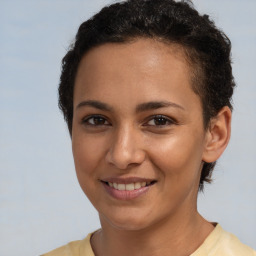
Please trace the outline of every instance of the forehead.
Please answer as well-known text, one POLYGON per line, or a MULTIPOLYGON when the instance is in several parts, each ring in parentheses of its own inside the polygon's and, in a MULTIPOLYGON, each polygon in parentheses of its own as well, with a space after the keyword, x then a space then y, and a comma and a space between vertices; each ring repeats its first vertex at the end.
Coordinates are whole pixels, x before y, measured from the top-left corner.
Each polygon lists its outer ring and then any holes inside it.
POLYGON ((184 52, 180 46, 174 44, 172 45, 150 39, 140 39, 135 41, 127 43, 108 43, 91 49, 82 59, 78 69, 75 84, 74 100, 77 101, 87 98, 91 99, 95 98, 106 101, 113 101, 114 96, 121 98, 129 103, 135 100, 140 101, 149 101, 168 97, 171 101, 175 96, 177 100, 186 101, 187 97, 195 96, 191 86, 190 68, 186 60, 184 52))
MULTIPOLYGON (((90 67, 94 64, 97 64, 92 68, 94 68, 100 64, 103 66, 105 64, 110 66, 112 61, 122 61, 122 64, 126 64, 127 66, 136 64, 140 64, 143 58, 143 68, 156 68, 159 61, 163 60, 163 55, 174 58, 178 61, 183 63, 186 70, 188 71, 190 67, 187 56, 184 49, 181 45, 174 43, 169 43, 159 40, 161 39, 137 38, 127 42, 121 43, 106 43, 95 47, 89 50, 83 57, 80 63, 78 69, 78 73, 81 68, 90 67)), ((170 63, 165 63, 167 64, 166 69, 170 68, 170 63)), ((138 68, 138 65, 135 66, 138 68)), ((160 67, 163 68, 163 65, 160 67)))

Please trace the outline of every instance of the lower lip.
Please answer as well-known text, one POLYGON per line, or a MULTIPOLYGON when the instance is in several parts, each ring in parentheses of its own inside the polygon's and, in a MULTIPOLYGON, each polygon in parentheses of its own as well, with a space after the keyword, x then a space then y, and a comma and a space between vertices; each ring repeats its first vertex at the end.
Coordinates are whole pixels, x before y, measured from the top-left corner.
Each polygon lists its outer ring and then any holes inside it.
POLYGON ((150 186, 141 187, 140 189, 133 190, 129 191, 125 190, 118 190, 114 188, 107 185, 106 183, 102 183, 104 187, 108 194, 115 198, 115 199, 124 200, 131 200, 139 197, 148 192, 152 185, 150 186))

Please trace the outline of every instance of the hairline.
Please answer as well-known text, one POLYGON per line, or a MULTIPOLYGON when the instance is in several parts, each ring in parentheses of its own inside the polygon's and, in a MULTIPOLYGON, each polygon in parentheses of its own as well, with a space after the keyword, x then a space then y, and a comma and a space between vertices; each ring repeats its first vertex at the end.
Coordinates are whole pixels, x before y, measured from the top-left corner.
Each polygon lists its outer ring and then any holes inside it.
MULTIPOLYGON (((199 96, 202 112, 204 129, 206 130, 210 122, 210 119, 214 117, 207 118, 209 115, 205 106, 205 96, 202 92, 202 88, 205 81, 204 77, 205 73, 203 69, 202 64, 197 56, 197 51, 190 46, 186 46, 180 42, 176 42, 160 36, 154 35, 150 36, 146 35, 135 35, 133 36, 122 37, 122 41, 115 41, 107 40, 104 42, 99 43, 85 50, 83 54, 81 54, 78 64, 74 73, 73 88, 73 93, 74 93, 77 74, 79 67, 81 63, 82 59, 84 59, 89 52, 102 46, 108 44, 131 44, 136 42, 142 39, 151 40, 161 43, 171 48, 172 54, 174 54, 179 58, 185 61, 187 65, 191 88, 195 94, 199 96), (174 52, 174 48, 178 50, 177 52, 174 52)), ((74 104, 74 97, 72 97, 72 103, 74 104)), ((73 113, 71 122, 73 123, 73 113)), ((70 133, 72 133, 72 125, 71 129, 70 133)), ((74 105, 73 109, 74 112, 74 105)))

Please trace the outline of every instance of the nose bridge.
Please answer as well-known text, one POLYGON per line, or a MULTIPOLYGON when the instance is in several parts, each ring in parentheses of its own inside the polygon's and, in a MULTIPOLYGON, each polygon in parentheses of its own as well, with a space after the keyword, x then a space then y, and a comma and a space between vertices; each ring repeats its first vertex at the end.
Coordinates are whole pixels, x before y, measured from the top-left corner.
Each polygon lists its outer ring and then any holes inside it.
POLYGON ((125 169, 132 164, 138 164, 142 163, 145 157, 141 142, 139 131, 133 126, 129 124, 124 124, 116 129, 113 135, 111 144, 109 150, 107 154, 107 161, 115 166, 120 169, 125 169))
POLYGON ((129 153, 133 145, 132 144, 130 140, 130 138, 134 138, 135 136, 133 129, 128 125, 124 125, 117 130, 116 135, 116 140, 114 143, 116 148, 120 150, 121 149, 123 150, 119 151, 124 153, 122 154, 129 153))

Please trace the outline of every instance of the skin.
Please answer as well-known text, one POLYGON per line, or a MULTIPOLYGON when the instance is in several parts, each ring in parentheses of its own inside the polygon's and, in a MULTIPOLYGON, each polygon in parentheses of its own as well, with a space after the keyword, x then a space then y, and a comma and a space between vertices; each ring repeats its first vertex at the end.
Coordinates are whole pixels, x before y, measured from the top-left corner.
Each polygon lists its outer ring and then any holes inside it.
POLYGON ((225 107, 212 119, 208 129, 204 128, 201 101, 191 88, 191 71, 179 47, 148 39, 139 39, 131 43, 115 44, 105 44, 89 51, 81 60, 75 82, 74 101, 74 112, 72 132, 72 146, 77 176, 82 189, 99 213, 102 229, 94 234, 91 240, 92 247, 96 255, 173 255, 178 256, 191 254, 198 248, 213 229, 213 225, 201 217, 197 211, 197 199, 198 187, 203 161, 208 162, 217 160, 224 150, 229 140, 231 116, 229 108, 225 107), (157 181, 145 194, 132 200, 117 200, 107 193, 101 181, 110 177, 138 177, 157 181), (153 109, 149 102, 168 102, 168 104, 160 104, 153 109), (94 100, 98 104, 90 104, 94 100))

